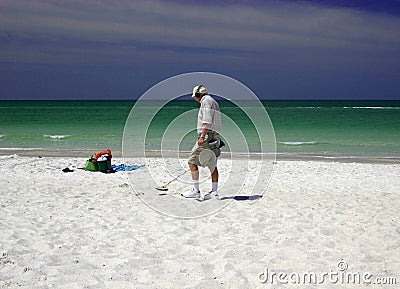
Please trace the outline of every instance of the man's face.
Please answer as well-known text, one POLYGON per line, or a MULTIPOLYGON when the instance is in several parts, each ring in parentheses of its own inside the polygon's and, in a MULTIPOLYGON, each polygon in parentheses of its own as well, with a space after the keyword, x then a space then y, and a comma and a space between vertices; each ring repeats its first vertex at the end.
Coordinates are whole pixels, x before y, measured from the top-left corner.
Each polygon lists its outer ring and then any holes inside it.
POLYGON ((201 99, 201 95, 199 96, 195 96, 194 99, 198 102, 200 103, 201 99))

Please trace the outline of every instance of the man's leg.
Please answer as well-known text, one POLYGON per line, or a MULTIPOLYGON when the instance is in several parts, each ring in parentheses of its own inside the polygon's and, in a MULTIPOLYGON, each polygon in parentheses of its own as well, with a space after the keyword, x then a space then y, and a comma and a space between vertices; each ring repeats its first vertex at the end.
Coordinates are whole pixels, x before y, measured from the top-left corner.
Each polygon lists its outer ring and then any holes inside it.
POLYGON ((198 166, 192 163, 188 163, 191 172, 193 184, 193 186, 196 192, 200 191, 199 190, 199 173, 198 166))
POLYGON ((212 185, 212 192, 217 192, 218 188, 218 181, 219 175, 217 167, 208 166, 211 173, 212 185))
POLYGON ((188 198, 198 198, 200 197, 199 182, 199 174, 198 167, 197 165, 190 162, 188 162, 189 167, 191 172, 192 177, 193 187, 188 191, 181 194, 183 197, 188 198))

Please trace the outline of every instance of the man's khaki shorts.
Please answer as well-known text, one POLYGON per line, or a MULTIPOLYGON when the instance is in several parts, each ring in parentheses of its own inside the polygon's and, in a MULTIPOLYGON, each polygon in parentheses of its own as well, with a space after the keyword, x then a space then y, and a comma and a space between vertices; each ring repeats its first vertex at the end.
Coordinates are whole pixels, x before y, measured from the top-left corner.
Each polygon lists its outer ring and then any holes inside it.
POLYGON ((188 162, 194 164, 198 166, 206 167, 207 166, 216 167, 217 165, 217 158, 214 152, 210 149, 210 145, 207 143, 211 140, 213 140, 218 141, 218 145, 219 147, 220 138, 218 133, 213 131, 209 131, 205 139, 205 143, 203 146, 199 146, 197 142, 196 140, 196 142, 192 149, 191 153, 189 157, 188 162))

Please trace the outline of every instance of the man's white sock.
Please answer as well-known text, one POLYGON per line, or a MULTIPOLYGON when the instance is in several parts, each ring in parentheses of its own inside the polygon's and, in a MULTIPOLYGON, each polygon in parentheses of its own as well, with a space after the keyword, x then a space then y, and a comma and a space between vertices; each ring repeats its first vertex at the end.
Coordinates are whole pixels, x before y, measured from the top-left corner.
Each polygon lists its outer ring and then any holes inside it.
POLYGON ((217 192, 218 188, 218 182, 212 182, 212 190, 213 192, 217 192))
POLYGON ((193 180, 193 186, 195 191, 198 192, 199 190, 199 180, 193 180))

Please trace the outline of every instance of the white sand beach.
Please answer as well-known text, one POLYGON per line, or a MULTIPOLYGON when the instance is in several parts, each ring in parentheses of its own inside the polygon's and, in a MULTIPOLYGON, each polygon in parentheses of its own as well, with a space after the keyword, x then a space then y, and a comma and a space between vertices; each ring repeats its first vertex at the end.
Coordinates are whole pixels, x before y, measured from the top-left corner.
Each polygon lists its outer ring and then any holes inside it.
MULTIPOLYGON (((314 161, 277 161, 268 188, 261 197, 253 200, 243 198, 208 201, 226 203, 225 207, 206 217, 187 219, 169 217, 150 208, 136 194, 143 193, 161 201, 173 194, 177 204, 196 200, 181 200, 176 196, 186 185, 178 182, 172 183, 166 195, 160 195, 151 181, 146 180, 147 170, 160 160, 154 159, 145 167, 135 171, 110 174, 87 172, 76 168, 84 166, 85 158, 55 157, 25 157, 13 155, 0 157, 0 288, 305 288, 398 288, 394 285, 379 286, 371 283, 383 282, 376 277, 395 277, 400 284, 400 164, 390 164, 314 161), (370 274, 370 284, 355 285, 344 282, 336 284, 327 278, 318 284, 294 284, 296 273, 300 274, 314 271, 320 282, 325 272, 370 274), (148 187, 147 192, 134 192, 127 176, 148 187), (69 174, 61 171, 66 167, 73 169, 69 174), (281 275, 280 281, 276 276, 284 272, 293 279, 281 275)), ((226 160, 220 160, 221 180, 228 174, 226 160)), ((225 183, 223 192, 236 191, 235 184, 225 183)), ((160 176, 160 182, 169 180, 166 176, 160 176)), ((140 164, 140 160, 131 160, 131 164, 140 164)), ((117 164, 122 161, 117 158, 112 161, 117 164)), ((246 173, 247 165, 241 169, 246 173)), ((240 167, 240 160, 234 164, 240 167)))

